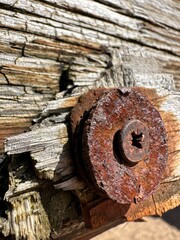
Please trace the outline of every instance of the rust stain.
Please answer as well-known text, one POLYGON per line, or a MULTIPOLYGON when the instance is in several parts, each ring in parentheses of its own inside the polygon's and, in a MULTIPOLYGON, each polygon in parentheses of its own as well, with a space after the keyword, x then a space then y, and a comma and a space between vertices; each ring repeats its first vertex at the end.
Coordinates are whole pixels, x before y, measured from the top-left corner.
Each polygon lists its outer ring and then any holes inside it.
POLYGON ((96 229, 104 226, 109 223, 113 224, 117 219, 121 222, 128 221, 134 221, 141 218, 145 216, 161 215, 168 210, 175 208, 179 205, 180 197, 178 193, 180 190, 180 180, 176 182, 164 183, 160 185, 155 193, 151 195, 145 200, 137 203, 127 204, 121 204, 114 201, 110 199, 102 199, 95 203, 83 206, 83 216, 87 227, 92 229, 96 229))
POLYGON ((110 222, 118 220, 121 220, 121 222, 125 222, 126 221, 126 217, 124 217, 129 208, 130 205, 128 204, 120 204, 115 201, 113 201, 110 199, 103 201, 99 204, 95 206, 89 210, 90 220, 89 225, 86 226, 89 227, 93 229, 96 228, 98 228, 107 224, 110 222))
POLYGON ((71 122, 71 126, 72 134, 74 134, 77 129, 77 128, 80 123, 80 122, 84 116, 89 110, 97 101, 103 92, 108 92, 108 90, 104 88, 99 88, 97 89, 93 89, 89 91, 85 94, 84 94, 79 98, 78 103, 71 111, 71 115, 70 118, 71 122))
MULTIPOLYGON (((99 89, 93 90, 82 96, 71 114, 71 121, 73 137, 73 143, 75 147, 77 170, 81 179, 82 177, 92 189, 92 200, 82 203, 82 210, 86 226, 95 229, 115 221, 119 219, 123 221, 132 221, 147 215, 152 215, 161 214, 169 209, 176 207, 179 203, 179 198, 174 200, 175 192, 177 189, 176 183, 172 182, 168 183, 159 183, 165 178, 171 176, 175 164, 177 164, 178 148, 178 142, 180 138, 180 125, 173 113, 161 110, 161 106, 169 96, 159 96, 155 89, 137 88, 132 88, 131 90, 125 89, 121 90, 113 89, 99 89), (115 140, 122 139, 121 138, 120 130, 132 119, 141 121, 147 128, 149 135, 149 142, 148 157, 135 163, 129 162, 124 159, 119 152, 120 147, 118 141, 114 149, 115 140), (131 97, 122 114, 119 110, 130 95, 131 97), (121 96, 121 107, 117 103, 120 94, 121 96), (114 137, 117 132, 119 137, 116 139, 114 137), (157 121, 159 128, 155 129, 157 121), (169 152, 167 157, 167 143, 169 152), (127 195, 129 192, 129 199, 127 202, 127 195), (118 203, 118 198, 122 200, 118 203), (134 91, 136 97, 133 97, 134 91), (118 196, 119 191, 122 193, 118 196), (113 158, 114 162, 110 162, 113 158), (109 152, 109 145, 111 148, 109 152)), ((139 138, 139 144, 142 140, 141 135, 137 134, 139 138)))
MULTIPOLYGON (((77 131, 73 141, 76 146, 76 158, 78 167, 81 166, 80 174, 84 179, 95 187, 101 196, 107 197, 120 203, 126 204, 141 201, 153 192, 160 182, 166 165, 167 155, 167 151, 166 134, 162 120, 158 112, 148 100, 145 96, 141 94, 136 90, 124 88, 125 89, 102 89, 94 90, 89 92, 81 98, 79 104, 73 109, 71 116, 71 121, 73 132, 77 131), (139 154, 138 158, 142 160, 135 165, 129 164, 125 160, 123 155, 118 150, 118 145, 115 139, 118 132, 122 130, 127 121, 136 121, 142 122, 139 135, 146 138, 144 149, 140 149, 136 146, 131 146, 134 152, 134 157, 139 154), (83 125, 80 123, 83 119, 83 125), (79 134, 79 140, 76 139, 79 134)), ((132 144, 133 140, 125 139, 127 149, 132 144)), ((138 129, 131 130, 130 136, 138 129)), ((126 150, 126 155, 129 153, 126 150)), ((130 160, 132 164, 133 159, 130 160)), ((133 153, 131 157, 133 158, 133 153)))
POLYGON ((165 96, 159 96, 156 90, 157 89, 152 89, 140 87, 135 87, 136 90, 140 92, 147 97, 150 102, 154 105, 159 112, 162 119, 163 120, 167 136, 168 142, 167 141, 168 147, 168 159, 165 171, 164 170, 163 179, 165 179, 171 177, 173 173, 175 168, 178 164, 180 155, 180 145, 179 141, 180 137, 180 123, 172 112, 166 111, 161 110, 161 108, 162 104, 166 101, 169 95, 165 96))

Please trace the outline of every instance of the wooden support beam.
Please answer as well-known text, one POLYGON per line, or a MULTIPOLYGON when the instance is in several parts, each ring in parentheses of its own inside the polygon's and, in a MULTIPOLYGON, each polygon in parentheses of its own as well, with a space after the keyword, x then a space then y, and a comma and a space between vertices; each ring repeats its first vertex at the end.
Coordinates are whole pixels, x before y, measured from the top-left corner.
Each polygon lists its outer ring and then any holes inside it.
MULTIPOLYGON (((52 180, 56 189, 62 189, 65 191, 75 191, 79 199, 87 202, 88 212, 83 212, 82 219, 85 215, 90 214, 88 226, 92 228, 104 225, 103 230, 108 222, 104 209, 110 208, 108 215, 113 214, 114 218, 117 222, 122 221, 132 221, 147 215, 160 215, 164 212, 179 205, 180 198, 179 191, 179 181, 180 173, 179 168, 180 146, 179 139, 180 119, 179 104, 180 94, 174 90, 173 81, 166 76, 166 81, 162 81, 158 88, 154 88, 156 84, 155 78, 163 79, 161 75, 155 76, 150 80, 144 80, 144 75, 142 82, 139 74, 136 89, 148 98, 160 113, 165 125, 168 138, 168 161, 163 181, 156 192, 146 200, 137 204, 126 205, 127 209, 121 204, 116 203, 111 200, 101 200, 100 202, 94 201, 93 193, 87 189, 86 183, 77 179, 71 149, 68 132, 69 118, 67 117, 70 110, 77 102, 78 97, 71 97, 55 100, 49 103, 42 113, 39 122, 35 124, 30 132, 24 133, 7 139, 5 145, 5 150, 8 155, 20 154, 29 152, 38 178, 52 180), (146 82, 147 86, 153 88, 144 88, 146 82), (113 206, 115 206, 116 212, 113 212, 113 206), (121 210, 117 211, 117 207, 121 210)), ((61 230, 57 237, 63 236, 64 229, 61 230)), ((87 232, 89 237, 89 231, 87 227, 87 232)), ((72 236, 76 233, 72 232, 72 236)), ((79 229, 79 234, 82 232, 79 229)), ((76 225, 76 220, 74 224, 76 225)))
POLYGON ((5 236, 13 235, 17 239, 46 239, 50 237, 62 239, 86 239, 122 221, 131 221, 146 215, 159 214, 178 206, 180 202, 179 182, 180 172, 179 160, 180 156, 180 96, 178 90, 180 89, 179 68, 180 60, 179 21, 179 0, 159 0, 159 4, 154 0, 150 2, 123 0, 118 1, 100 0, 93 1, 89 0, 65 0, 61 1, 51 0, 42 1, 38 0, 0 0, 0 138, 0 193, 2 209, 0 216, 0 231, 5 236), (126 212, 116 216, 116 220, 110 224, 105 221, 103 208, 109 203, 105 201, 94 201, 94 196, 85 183, 77 178, 69 135, 69 113, 82 94, 93 88, 103 87, 107 88, 112 87, 141 87, 140 91, 145 95, 160 113, 165 125, 168 137, 168 148, 169 154, 167 166, 163 180, 156 192, 143 202, 131 205, 126 212), (90 223, 91 228, 98 217, 102 219, 101 227, 97 229, 91 229, 84 224, 80 201, 88 201, 89 213, 92 217, 90 223), (102 210, 97 217, 97 207, 102 210))

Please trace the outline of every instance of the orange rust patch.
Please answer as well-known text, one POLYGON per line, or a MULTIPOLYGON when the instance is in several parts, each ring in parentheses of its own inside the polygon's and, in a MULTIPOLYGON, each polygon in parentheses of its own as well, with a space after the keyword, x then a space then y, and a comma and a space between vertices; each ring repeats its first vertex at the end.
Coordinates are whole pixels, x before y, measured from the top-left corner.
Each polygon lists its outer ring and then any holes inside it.
MULTIPOLYGON (((131 205, 124 204, 120 204, 116 202, 109 199, 102 199, 94 205, 91 201, 83 204, 83 212, 87 226, 91 228, 98 228, 108 223, 112 223, 118 219, 131 221, 144 217, 142 216, 161 214, 166 211, 175 207, 179 205, 180 200, 180 196, 177 194, 180 190, 178 186, 180 182, 180 180, 175 182, 162 183, 158 188, 155 193, 151 195, 145 200, 136 204, 132 203, 131 205)), ((169 156, 167 166, 164 174, 164 178, 170 176, 174 170, 175 165, 178 161, 177 157, 179 149, 178 148, 178 144, 180 137, 180 124, 174 115, 170 112, 162 111, 161 108, 162 104, 167 100, 168 96, 160 97, 157 93, 155 89, 137 88, 133 88, 139 91, 148 98, 148 99, 155 107, 159 111, 165 125, 166 130, 168 138, 168 144, 169 156)), ((74 118, 74 129, 78 121, 78 117, 74 118)), ((81 108, 76 109, 83 117, 83 112, 81 108)), ((88 102, 85 109, 89 108, 88 102)))
POLYGON ((168 159, 166 169, 164 173, 164 179, 171 176, 171 175, 174 170, 175 166, 177 166, 179 161, 180 155, 180 123, 177 119, 172 112, 169 112, 161 110, 161 107, 163 103, 167 100, 168 96, 166 96, 162 97, 158 95, 155 89, 152 89, 140 87, 136 87, 135 89, 136 89, 146 96, 159 112, 164 123, 164 125, 166 130, 168 141, 168 159))

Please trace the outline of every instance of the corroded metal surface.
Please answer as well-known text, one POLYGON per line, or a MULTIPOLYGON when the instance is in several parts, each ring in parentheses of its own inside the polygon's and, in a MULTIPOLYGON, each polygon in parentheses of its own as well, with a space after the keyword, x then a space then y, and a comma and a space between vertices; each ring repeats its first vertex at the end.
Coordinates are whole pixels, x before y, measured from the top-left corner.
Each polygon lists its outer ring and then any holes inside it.
POLYGON ((134 120, 127 121, 123 127, 119 132, 118 143, 119 150, 122 157, 122 158, 130 164, 135 164, 142 160, 144 160, 148 158, 149 150, 149 132, 148 127, 141 121, 136 119, 132 119, 134 120))
POLYGON ((152 193, 161 181, 166 164, 167 158, 167 151, 166 134, 163 123, 159 113, 147 99, 137 91, 132 89, 110 89, 106 90, 102 89, 100 90, 94 90, 81 98, 78 104, 74 109, 71 116, 72 129, 74 138, 73 139, 76 155, 76 159, 78 167, 80 173, 87 182, 94 185, 101 194, 120 203, 128 203, 137 202, 142 200, 152 193))

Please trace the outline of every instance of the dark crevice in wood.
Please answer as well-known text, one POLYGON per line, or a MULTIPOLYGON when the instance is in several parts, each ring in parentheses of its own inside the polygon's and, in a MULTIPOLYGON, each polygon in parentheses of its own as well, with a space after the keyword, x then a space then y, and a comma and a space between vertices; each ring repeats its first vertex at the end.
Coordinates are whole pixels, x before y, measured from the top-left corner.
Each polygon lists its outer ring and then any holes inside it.
POLYGON ((178 31, 179 34, 180 30, 180 29, 177 28, 177 29, 172 26, 170 26, 167 24, 163 23, 163 25, 161 22, 161 26, 166 27, 164 28, 169 28, 173 30, 178 31))
POLYGON ((1 155, 0 158, 1 158, 0 161, 0 217, 7 218, 6 211, 8 209, 8 205, 6 201, 5 199, 4 201, 4 196, 8 189, 8 185, 9 183, 8 179, 9 179, 8 167, 9 157, 5 155, 1 155))
POLYGON ((133 16, 134 16, 130 11, 126 9, 126 10, 122 8, 121 8, 114 3, 112 2, 105 2, 102 0, 93 0, 93 1, 101 4, 107 6, 114 8, 115 8, 116 11, 120 10, 120 13, 124 15, 132 17, 133 16))
MULTIPOLYGON (((0 73, 3 75, 7 82, 7 85, 10 85, 9 80, 6 75, 6 74, 1 71, 2 69, 3 71, 3 67, 0 68, 0 73)), ((2 86, 2 85, 1 84, 1 86, 2 86)))
MULTIPOLYGON (((10 171, 13 176, 13 178, 15 181, 19 181, 19 184, 27 181, 34 180, 38 181, 38 179, 36 176, 36 171, 30 156, 29 152, 26 152, 24 153, 13 155, 13 156, 9 165, 9 173, 10 171)), ((20 192, 16 193, 14 190, 13 194, 13 197, 17 196, 27 191, 27 189, 23 189, 24 192, 20 192)), ((29 192, 29 189, 28 190, 29 192)))
POLYGON ((65 91, 69 92, 68 93, 72 92, 72 91, 75 87, 73 82, 70 78, 69 80, 69 69, 65 69, 67 70, 62 70, 62 73, 60 77, 59 84, 59 90, 60 92, 65 91))

